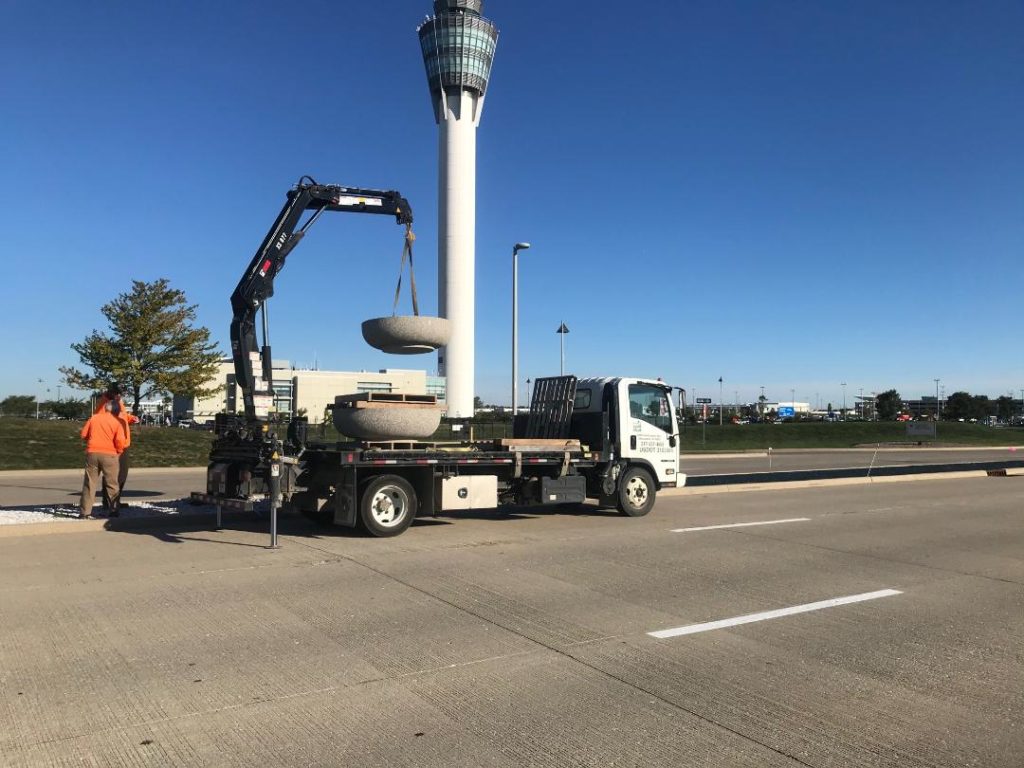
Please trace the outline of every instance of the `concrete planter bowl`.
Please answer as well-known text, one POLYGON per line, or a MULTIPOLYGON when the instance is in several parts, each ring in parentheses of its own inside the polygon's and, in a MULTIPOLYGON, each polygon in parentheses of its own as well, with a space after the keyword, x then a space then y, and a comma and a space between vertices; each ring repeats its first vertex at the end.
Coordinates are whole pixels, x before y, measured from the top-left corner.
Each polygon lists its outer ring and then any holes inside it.
POLYGON ((344 407, 341 403, 337 403, 333 411, 333 422, 337 430, 346 436, 365 441, 389 441, 416 440, 428 438, 437 430, 441 419, 441 409, 434 407, 409 407, 400 403, 388 404, 384 407, 362 408, 344 407))
POLYGON ((390 354, 419 354, 431 352, 446 345, 451 335, 450 321, 445 318, 425 316, 392 316, 367 320, 362 323, 362 334, 367 343, 373 347, 390 354))

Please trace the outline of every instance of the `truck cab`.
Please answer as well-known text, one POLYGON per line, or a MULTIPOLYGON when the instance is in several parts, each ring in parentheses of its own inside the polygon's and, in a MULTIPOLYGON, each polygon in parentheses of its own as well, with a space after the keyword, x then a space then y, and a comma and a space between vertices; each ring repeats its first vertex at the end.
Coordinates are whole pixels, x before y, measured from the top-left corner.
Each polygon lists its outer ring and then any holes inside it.
POLYGON ((608 459, 615 457, 622 465, 646 469, 657 488, 684 486, 686 478, 679 468, 679 430, 671 395, 673 389, 662 381, 619 377, 582 378, 577 381, 573 410, 572 434, 608 459))

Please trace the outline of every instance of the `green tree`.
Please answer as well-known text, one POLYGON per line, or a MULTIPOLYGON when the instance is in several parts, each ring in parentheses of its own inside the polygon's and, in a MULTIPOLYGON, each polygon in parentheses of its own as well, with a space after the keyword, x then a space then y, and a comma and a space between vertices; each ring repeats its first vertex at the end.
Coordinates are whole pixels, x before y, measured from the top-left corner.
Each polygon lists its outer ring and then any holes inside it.
POLYGON ((0 412, 7 416, 34 416, 36 412, 36 398, 32 395, 10 395, 0 402, 0 412))
POLYGON ((994 405, 988 396, 984 395, 976 395, 971 398, 969 413, 970 419, 980 420, 994 414, 994 405))
POLYGON ((903 407, 902 398, 896 389, 891 389, 877 395, 876 400, 876 407, 879 420, 893 420, 898 414, 903 407))
POLYGON ((996 414, 997 418, 1006 422, 1010 421, 1017 411, 1015 401, 1011 396, 999 396, 995 402, 996 414))
POLYGON ((64 419, 86 419, 91 413, 91 409, 90 402, 85 400, 76 400, 68 398, 57 401, 48 401, 41 404, 41 408, 45 409, 47 412, 64 419))
POLYGON ((140 401, 157 393, 171 393, 192 397, 212 394, 216 389, 202 386, 214 377, 220 356, 210 338, 210 331, 203 327, 194 327, 196 306, 188 305, 183 291, 171 288, 167 279, 162 278, 152 282, 132 281, 132 289, 100 308, 110 325, 109 334, 93 330, 82 342, 70 345, 89 372, 70 367, 59 368, 68 385, 81 389, 103 389, 117 381, 130 400, 133 411, 137 414, 140 401))
POLYGON ((968 392, 962 391, 958 391, 951 394, 943 401, 942 408, 942 419, 951 421, 966 420, 970 415, 970 410, 972 397, 968 392))

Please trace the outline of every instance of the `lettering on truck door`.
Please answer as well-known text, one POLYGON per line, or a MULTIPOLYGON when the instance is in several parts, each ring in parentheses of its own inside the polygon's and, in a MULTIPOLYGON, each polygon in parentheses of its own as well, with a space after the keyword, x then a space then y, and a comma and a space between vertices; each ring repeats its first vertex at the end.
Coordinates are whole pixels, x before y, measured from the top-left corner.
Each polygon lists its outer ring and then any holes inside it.
POLYGON ((659 481, 663 483, 675 484, 678 466, 678 450, 669 443, 673 428, 671 405, 668 393, 663 389, 647 384, 635 383, 628 385, 629 431, 623 442, 624 455, 636 459, 644 459, 653 467, 659 481))

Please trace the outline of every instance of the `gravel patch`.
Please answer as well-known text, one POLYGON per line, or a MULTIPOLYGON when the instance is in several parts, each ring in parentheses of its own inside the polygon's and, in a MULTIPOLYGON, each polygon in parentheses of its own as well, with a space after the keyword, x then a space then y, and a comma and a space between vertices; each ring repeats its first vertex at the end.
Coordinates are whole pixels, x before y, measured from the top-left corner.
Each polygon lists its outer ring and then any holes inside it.
MULTIPOLYGON (((75 505, 38 505, 15 508, 0 508, 0 526, 50 522, 62 522, 70 524, 86 522, 77 518, 78 509, 75 505)), ((167 517, 186 513, 213 512, 213 506, 194 505, 187 499, 172 499, 174 500, 135 501, 121 510, 120 519, 131 519, 167 517)), ((98 504, 93 510, 96 519, 106 519, 104 512, 98 504)))

